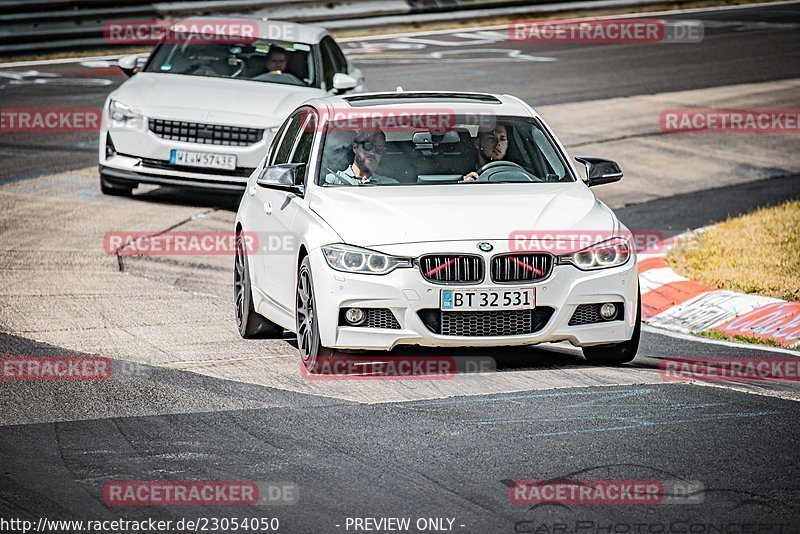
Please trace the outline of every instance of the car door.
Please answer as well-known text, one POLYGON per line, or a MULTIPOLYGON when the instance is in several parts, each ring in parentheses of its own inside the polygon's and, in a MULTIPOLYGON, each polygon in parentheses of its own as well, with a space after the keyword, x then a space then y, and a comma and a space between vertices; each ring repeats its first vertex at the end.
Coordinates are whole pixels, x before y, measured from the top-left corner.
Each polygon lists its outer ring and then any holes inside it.
MULTIPOLYGON (((287 313, 293 313, 293 285, 294 275, 293 260, 296 256, 296 238, 291 232, 292 222, 297 212, 297 194, 261 186, 256 183, 249 191, 253 197, 253 204, 250 220, 250 230, 257 233, 258 241, 257 261, 252 262, 256 267, 252 273, 255 285, 263 291, 270 304, 277 307, 287 313)), ((310 115, 309 109, 304 108, 292 114, 284 128, 281 139, 267 161, 267 166, 290 162, 302 133, 303 127, 310 115)))
MULTIPOLYGON (((302 240, 297 227, 297 214, 304 199, 292 193, 285 193, 283 202, 286 207, 287 216, 278 218, 278 222, 287 224, 279 229, 283 234, 282 254, 276 255, 274 264, 276 271, 280 273, 283 280, 283 273, 288 273, 287 279, 292 282, 280 284, 275 291, 280 303, 285 305, 294 311, 295 299, 295 288, 298 250, 302 240)), ((302 171, 297 177, 297 183, 302 184, 305 190, 310 177, 311 168, 310 159, 317 129, 318 120, 316 112, 309 109, 305 114, 298 138, 291 152, 288 163, 303 164, 302 171)))

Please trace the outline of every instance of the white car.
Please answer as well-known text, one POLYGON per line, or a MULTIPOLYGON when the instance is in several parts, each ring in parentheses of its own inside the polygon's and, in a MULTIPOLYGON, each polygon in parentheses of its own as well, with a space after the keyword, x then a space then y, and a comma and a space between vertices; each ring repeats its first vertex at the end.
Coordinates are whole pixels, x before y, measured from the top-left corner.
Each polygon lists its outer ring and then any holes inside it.
POLYGON ((306 367, 312 372, 336 350, 389 350, 402 344, 435 347, 494 347, 566 341, 581 348, 590 363, 616 364, 633 360, 638 349, 641 317, 636 255, 630 234, 608 207, 594 197, 588 186, 617 181, 623 176, 616 162, 594 158, 576 158, 586 165, 587 180, 581 179, 560 141, 534 110, 515 96, 476 93, 396 92, 313 99, 295 111, 283 125, 267 156, 250 178, 236 215, 237 249, 234 278, 237 327, 244 338, 280 335, 284 329, 296 332, 299 350, 306 367))
POLYGON ((139 183, 207 188, 217 190, 242 191, 248 177, 263 158, 275 132, 291 111, 308 98, 365 90, 362 72, 352 67, 327 30, 312 26, 244 17, 227 19, 198 17, 179 22, 181 28, 208 28, 220 32, 227 30, 232 34, 217 33, 212 36, 175 31, 162 41, 150 55, 140 72, 136 73, 138 56, 123 56, 118 64, 131 78, 110 94, 104 105, 99 142, 99 165, 101 188, 105 194, 128 196, 139 183), (233 28, 252 30, 253 37, 239 37, 233 28))

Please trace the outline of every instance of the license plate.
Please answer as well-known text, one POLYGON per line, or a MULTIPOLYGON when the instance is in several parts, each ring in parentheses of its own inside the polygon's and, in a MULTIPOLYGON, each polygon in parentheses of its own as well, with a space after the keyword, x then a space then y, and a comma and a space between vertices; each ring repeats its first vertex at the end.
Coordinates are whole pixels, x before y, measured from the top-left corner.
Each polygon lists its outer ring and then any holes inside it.
POLYGON ((535 288, 495 289, 470 288, 472 289, 441 289, 440 309, 444 311, 474 311, 489 310, 493 311, 531 309, 535 307, 535 288))
POLYGON ((172 149, 170 153, 170 164, 172 165, 231 170, 236 170, 237 159, 235 155, 196 152, 172 149))

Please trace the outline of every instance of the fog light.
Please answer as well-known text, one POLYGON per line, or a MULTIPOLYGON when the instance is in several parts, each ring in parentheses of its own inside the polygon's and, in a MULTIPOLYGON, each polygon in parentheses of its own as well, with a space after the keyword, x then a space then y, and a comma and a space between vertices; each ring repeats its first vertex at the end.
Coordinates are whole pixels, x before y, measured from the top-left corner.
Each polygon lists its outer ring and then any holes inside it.
POLYGON ((611 303, 605 303, 600 306, 600 314, 603 319, 607 320, 611 320, 616 314, 616 306, 611 303))
POLYGON ((363 310, 358 308, 349 308, 345 313, 345 320, 350 324, 356 326, 362 324, 365 320, 366 316, 363 310))
POLYGON ((113 143, 110 137, 110 134, 107 133, 106 144, 105 151, 106 159, 113 157, 116 153, 116 151, 113 143))

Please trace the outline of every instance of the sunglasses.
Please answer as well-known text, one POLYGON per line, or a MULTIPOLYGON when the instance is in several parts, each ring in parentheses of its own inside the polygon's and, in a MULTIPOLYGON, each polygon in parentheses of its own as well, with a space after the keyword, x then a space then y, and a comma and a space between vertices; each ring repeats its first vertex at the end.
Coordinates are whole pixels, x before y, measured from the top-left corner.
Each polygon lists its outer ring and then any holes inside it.
POLYGON ((384 145, 378 145, 374 143, 367 141, 359 141, 357 144, 361 145, 366 151, 374 152, 379 154, 383 154, 387 152, 387 147, 384 145))

